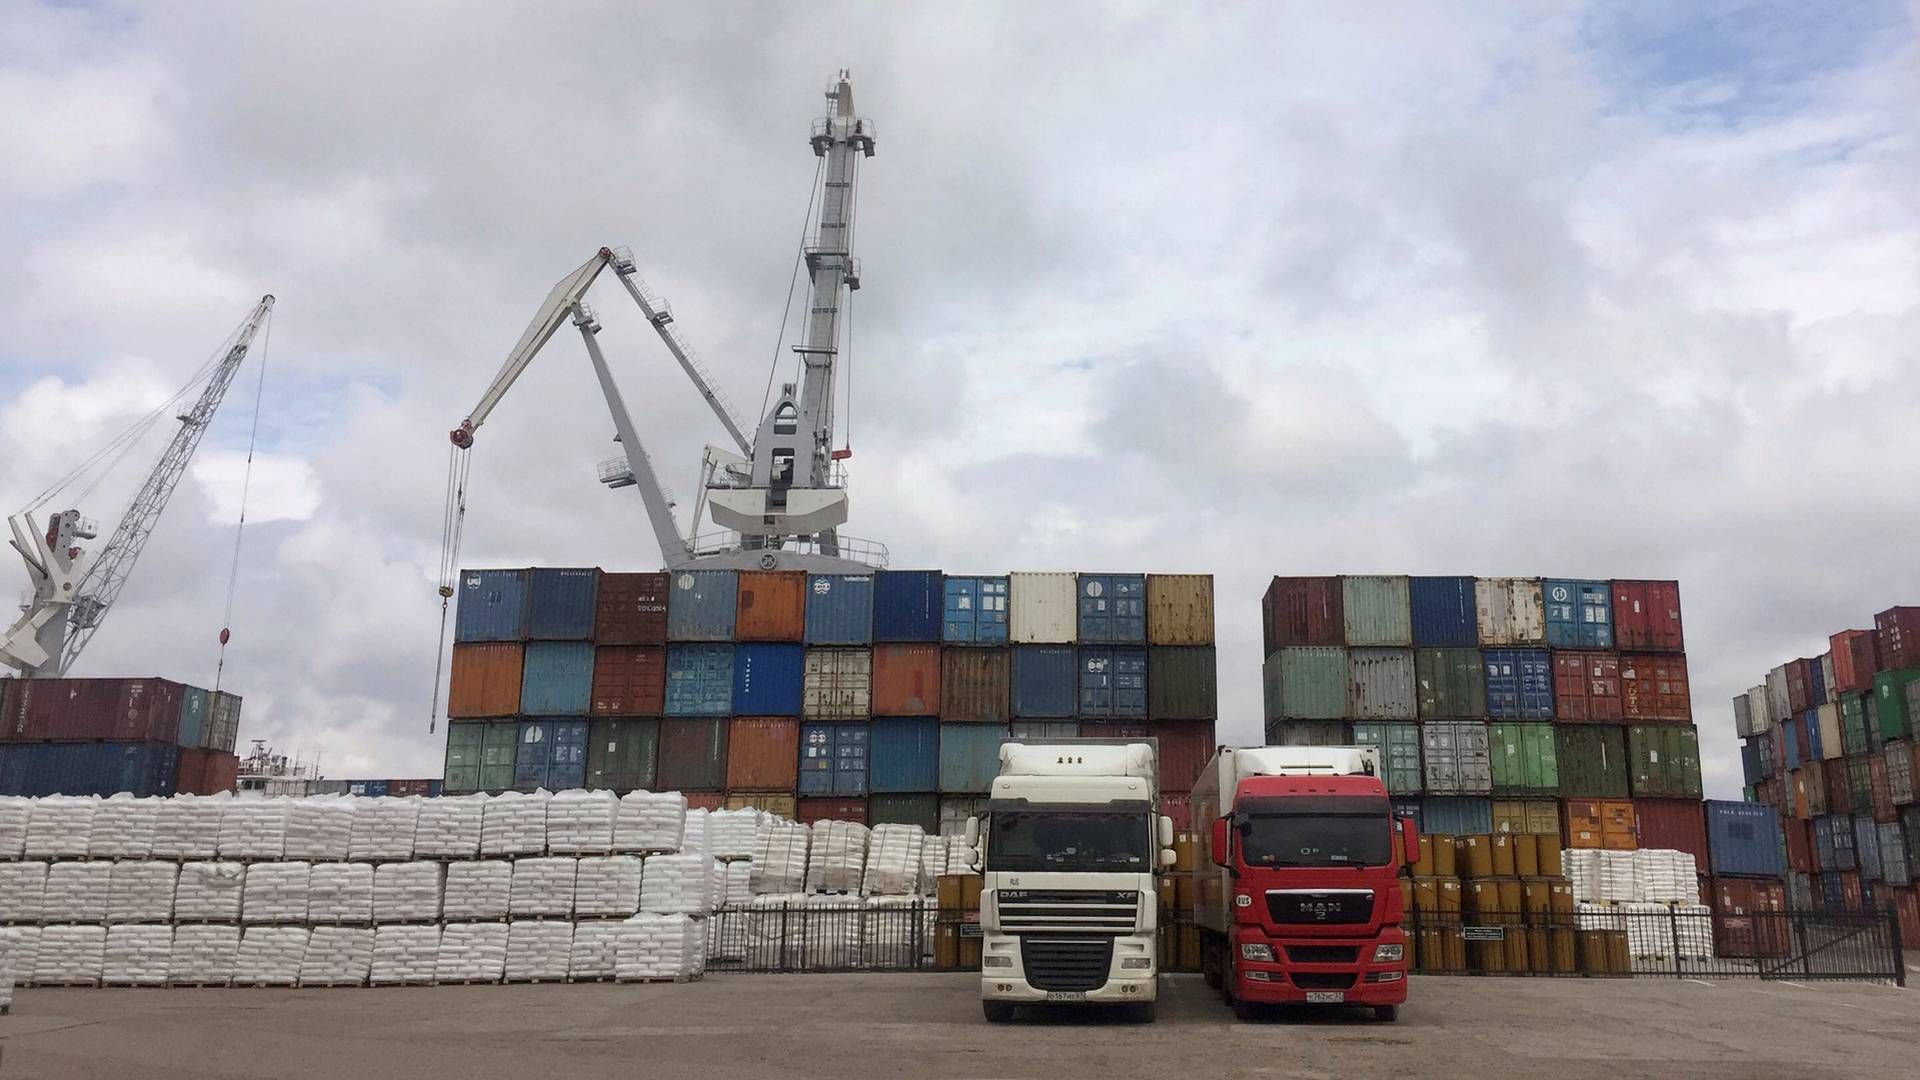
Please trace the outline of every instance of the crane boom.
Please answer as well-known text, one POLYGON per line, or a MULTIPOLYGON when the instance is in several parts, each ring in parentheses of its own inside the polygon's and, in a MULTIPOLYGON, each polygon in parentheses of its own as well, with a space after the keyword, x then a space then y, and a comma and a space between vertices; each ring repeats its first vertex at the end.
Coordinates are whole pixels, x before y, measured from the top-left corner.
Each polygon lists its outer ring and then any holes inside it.
POLYGON ((577 269, 556 283, 473 410, 451 434, 452 441, 462 449, 471 448, 473 432, 481 425, 542 348, 571 317, 573 308, 612 259, 612 250, 603 247, 577 269))

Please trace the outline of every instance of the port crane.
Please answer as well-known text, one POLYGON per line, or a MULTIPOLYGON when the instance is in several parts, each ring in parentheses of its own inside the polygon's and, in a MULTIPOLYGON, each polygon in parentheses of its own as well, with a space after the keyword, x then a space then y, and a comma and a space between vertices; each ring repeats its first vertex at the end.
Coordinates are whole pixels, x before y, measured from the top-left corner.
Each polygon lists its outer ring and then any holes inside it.
POLYGON ((264 296, 209 362, 182 389, 56 483, 30 505, 8 519, 12 544, 25 563, 34 590, 19 616, 0 638, 0 662, 28 678, 64 675, 99 628, 120 593, 259 331, 270 317, 275 297, 264 296), (74 508, 50 514, 44 531, 38 529, 34 514, 75 480, 119 459, 163 414, 205 380, 191 407, 175 417, 179 426, 104 546, 89 560, 79 543, 98 537, 97 525, 74 508))

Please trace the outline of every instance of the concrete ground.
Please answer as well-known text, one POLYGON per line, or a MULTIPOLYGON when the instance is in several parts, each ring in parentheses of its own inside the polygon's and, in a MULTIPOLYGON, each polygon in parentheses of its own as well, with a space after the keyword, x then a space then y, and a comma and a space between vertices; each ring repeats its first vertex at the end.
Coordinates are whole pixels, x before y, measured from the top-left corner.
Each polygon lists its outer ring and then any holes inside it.
POLYGON ((1157 1024, 1140 1027, 1074 1012, 1034 1015, 1007 1027, 983 1023, 973 975, 878 975, 720 976, 685 985, 566 985, 314 990, 21 990, 0 1026, 0 1076, 48 1080, 136 1076, 145 1080, 309 1077, 564 1080, 575 1078, 891 1077, 1199 1080, 1204 1077, 1391 1077, 1726 1078, 1894 1076, 1909 1074, 1920 1029, 1920 993, 1882 985, 1418 977, 1398 1024, 1377 1024, 1359 1012, 1240 1024, 1194 976, 1171 977, 1157 1024))

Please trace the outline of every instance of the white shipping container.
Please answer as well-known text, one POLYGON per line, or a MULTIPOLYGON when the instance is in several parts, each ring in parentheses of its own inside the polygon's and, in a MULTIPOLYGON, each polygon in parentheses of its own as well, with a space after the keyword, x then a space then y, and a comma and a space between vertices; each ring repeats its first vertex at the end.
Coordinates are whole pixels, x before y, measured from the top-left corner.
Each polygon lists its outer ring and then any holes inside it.
POLYGON ((872 649, 863 647, 814 648, 806 649, 803 682, 803 716, 809 720, 866 720, 871 714, 871 681, 872 649))
POLYGON ((1836 704, 1824 704, 1817 707, 1817 719, 1821 741, 1821 758, 1829 760, 1844 757, 1843 739, 1839 709, 1836 704))
POLYGON ((1049 643, 1074 643, 1077 638, 1077 595, 1075 574, 1062 572, 1014 572, 1009 575, 1009 639, 1015 644, 1049 643))
POLYGON ((1541 585, 1538 578, 1478 578, 1474 581, 1479 641, 1482 646, 1514 646, 1543 644, 1545 640, 1545 623, 1541 585))
POLYGON ((1791 718, 1791 709, 1787 686, 1786 665, 1780 665, 1769 672, 1766 681, 1766 694, 1769 704, 1769 714, 1777 721, 1783 721, 1791 718))

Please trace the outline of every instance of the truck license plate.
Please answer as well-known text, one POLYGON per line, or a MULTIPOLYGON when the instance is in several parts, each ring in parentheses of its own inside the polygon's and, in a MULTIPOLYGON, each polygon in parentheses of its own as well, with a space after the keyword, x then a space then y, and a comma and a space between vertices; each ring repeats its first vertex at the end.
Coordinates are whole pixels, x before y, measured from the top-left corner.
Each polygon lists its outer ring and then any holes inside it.
POLYGON ((1070 992, 1055 991, 1047 992, 1045 998, 1046 1002, 1076 1003, 1085 1002, 1087 998, 1085 992, 1070 992))
POLYGON ((1344 992, 1338 991, 1309 991, 1306 995, 1306 1001, 1310 1004, 1335 1004, 1344 1002, 1344 992))

